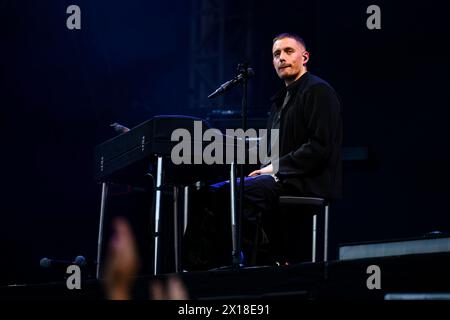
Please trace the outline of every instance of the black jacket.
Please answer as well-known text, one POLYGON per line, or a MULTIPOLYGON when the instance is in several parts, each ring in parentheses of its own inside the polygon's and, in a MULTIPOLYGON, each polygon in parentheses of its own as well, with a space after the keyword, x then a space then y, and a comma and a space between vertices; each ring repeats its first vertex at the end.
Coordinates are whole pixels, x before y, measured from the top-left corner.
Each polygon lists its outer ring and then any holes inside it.
POLYGON ((342 168, 341 151, 343 131, 342 124, 342 108, 340 100, 333 88, 325 81, 307 72, 299 79, 287 87, 280 90, 272 99, 271 113, 268 122, 268 129, 271 129, 273 120, 282 105, 286 94, 286 90, 290 90, 290 99, 282 110, 279 125, 280 129, 278 173, 276 175, 288 189, 293 189, 297 194, 323 197, 329 199, 337 199, 342 197, 342 168))

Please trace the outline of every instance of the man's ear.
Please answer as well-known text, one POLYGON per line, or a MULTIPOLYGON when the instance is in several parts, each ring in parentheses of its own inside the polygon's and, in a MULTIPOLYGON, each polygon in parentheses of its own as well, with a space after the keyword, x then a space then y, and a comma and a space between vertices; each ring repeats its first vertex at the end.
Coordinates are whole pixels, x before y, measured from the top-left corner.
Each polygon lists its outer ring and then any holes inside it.
POLYGON ((303 65, 307 65, 306 64, 309 60, 309 55, 310 55, 308 51, 304 51, 302 55, 303 57, 303 65))

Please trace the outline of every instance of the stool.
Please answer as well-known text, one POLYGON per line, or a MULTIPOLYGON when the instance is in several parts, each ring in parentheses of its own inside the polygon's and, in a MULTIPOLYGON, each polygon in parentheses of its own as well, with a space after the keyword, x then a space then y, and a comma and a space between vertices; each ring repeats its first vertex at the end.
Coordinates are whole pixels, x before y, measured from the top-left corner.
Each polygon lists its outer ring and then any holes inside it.
POLYGON ((328 228, 329 202, 322 198, 310 197, 288 196, 279 196, 279 202, 280 208, 284 206, 289 206, 299 208, 303 206, 308 206, 317 207, 320 211, 317 213, 313 213, 312 232, 312 262, 316 262, 317 258, 317 219, 318 213, 323 215, 323 260, 325 263, 328 259, 328 228))

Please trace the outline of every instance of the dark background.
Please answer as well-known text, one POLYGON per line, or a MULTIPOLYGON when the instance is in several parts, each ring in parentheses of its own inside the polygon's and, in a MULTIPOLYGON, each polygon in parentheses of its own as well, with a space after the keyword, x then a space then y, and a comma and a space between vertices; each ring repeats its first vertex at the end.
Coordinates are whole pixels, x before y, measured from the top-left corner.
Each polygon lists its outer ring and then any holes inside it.
MULTIPOLYGON (((179 114, 206 116, 211 109, 188 107, 188 101, 193 92, 189 85, 189 53, 192 13, 189 1, 83 1, 79 0, 15 1, 0 1, 0 100, 1 156, 0 285, 43 281, 38 260, 44 256, 70 260, 81 253, 90 261, 95 260, 101 188, 93 179, 93 146, 115 136, 108 124, 117 121, 132 127, 158 114, 179 114), (71 3, 81 6, 82 30, 68 30, 66 9, 71 3)), ((253 3, 251 55, 242 53, 242 46, 225 45, 225 71, 219 85, 233 76, 237 64, 247 58, 257 73, 250 85, 249 107, 251 114, 266 114, 268 99, 281 85, 271 65, 272 36, 285 31, 298 33, 304 37, 311 53, 310 71, 331 83, 344 100, 344 147, 369 147, 369 161, 346 162, 344 199, 333 207, 331 225, 332 257, 336 257, 338 244, 353 242, 420 236, 435 229, 448 233, 450 225, 448 206, 450 171, 449 78, 450 66, 448 6, 441 1, 412 2, 408 1, 309 1, 288 1, 253 3), (366 9, 371 3, 381 6, 382 30, 366 29, 366 9)), ((248 10, 245 1, 226 1, 228 13, 248 10)), ((239 110, 239 89, 225 99, 227 109, 239 110)), ((211 108, 225 108, 215 105, 212 101, 211 108)))

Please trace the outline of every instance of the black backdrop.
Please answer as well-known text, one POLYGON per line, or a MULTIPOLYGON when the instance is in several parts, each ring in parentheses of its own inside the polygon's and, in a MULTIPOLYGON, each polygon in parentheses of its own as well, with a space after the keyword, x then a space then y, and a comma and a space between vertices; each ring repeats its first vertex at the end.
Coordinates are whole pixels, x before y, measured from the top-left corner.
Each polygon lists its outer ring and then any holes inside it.
MULTIPOLYGON (((91 261, 95 258, 100 194, 100 186, 93 181, 93 146, 115 135, 108 126, 118 120, 131 127, 157 114, 176 113, 202 115, 204 111, 186 110, 189 93, 189 24, 191 19, 188 1, 84 1, 80 0, 0 1, 0 62, 1 162, 0 283, 42 282, 38 259, 45 256, 69 259, 81 253, 91 261), (72 4, 80 5, 82 12, 82 30, 71 31, 66 28, 66 8, 72 4)), ((448 41, 450 34, 449 12, 443 1, 410 2, 406 1, 311 1, 255 2, 252 55, 249 59, 258 74, 250 85, 250 110, 264 111, 269 97, 280 85, 271 66, 271 38, 279 32, 291 31, 303 35, 311 52, 310 71, 331 82, 344 101, 344 145, 349 147, 369 146, 371 156, 368 162, 345 164, 345 198, 333 208, 332 232, 333 256, 339 243, 419 236, 432 230, 450 231, 447 202, 450 188, 450 127, 448 119, 450 55, 448 41), (366 8, 373 3, 379 5, 382 13, 382 30, 366 29, 366 8)), ((227 47, 225 58, 232 67, 240 51, 227 47)), ((224 81, 233 75, 234 67, 226 71, 224 81)), ((227 4, 232 10, 233 1, 227 4)))

